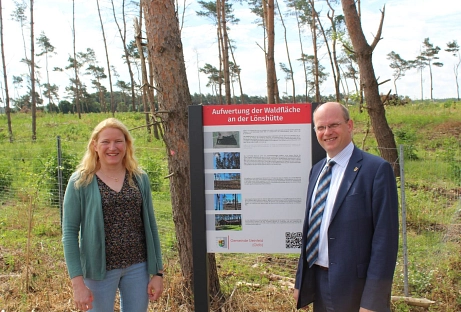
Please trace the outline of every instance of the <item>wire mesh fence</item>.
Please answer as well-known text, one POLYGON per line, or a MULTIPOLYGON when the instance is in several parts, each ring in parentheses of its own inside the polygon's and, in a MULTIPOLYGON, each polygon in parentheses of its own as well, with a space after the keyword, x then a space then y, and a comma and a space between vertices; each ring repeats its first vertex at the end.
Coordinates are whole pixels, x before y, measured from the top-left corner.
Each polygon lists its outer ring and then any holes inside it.
MULTIPOLYGON (((45 141, 45 143, 15 142, 15 144, 7 147, 3 152, 4 156, 3 161, 0 165, 0 171, 2 179, 6 181, 0 185, 0 194, 4 197, 12 197, 26 188, 34 188, 42 195, 46 195, 37 198, 41 203, 53 207, 59 207, 59 191, 61 186, 65 189, 67 180, 75 169, 81 158, 86 148, 87 141, 83 142, 60 140, 60 138, 45 141), (59 181, 58 171, 62 172, 63 182, 59 181), (24 183, 31 180, 34 182, 29 185, 25 185, 24 183)), ((159 148, 146 146, 136 147, 137 154, 137 158, 142 168, 147 172, 150 177, 153 191, 168 191, 168 184, 162 178, 165 169, 165 165, 161 159, 156 159, 155 156, 159 148)))
MULTIPOLYGON (((461 199, 461 150, 459 142, 445 149, 417 150, 411 146, 402 146, 399 150, 399 163, 403 174, 397 179, 401 204, 400 210, 402 219, 400 247, 394 285, 394 294, 419 297, 432 297, 434 285, 441 274, 440 268, 446 258, 459 257, 461 199), (436 258, 428 259, 427 254, 437 254, 436 258)), ((60 209, 60 199, 63 195, 68 179, 83 155, 87 141, 58 140, 54 137, 40 142, 16 142, 9 146, 3 145, 3 158, 0 164, 0 201, 2 205, 17 205, 17 203, 32 203, 46 209, 60 209), (59 178, 58 169, 61 169, 62 178, 59 178)), ((167 175, 166 162, 156 148, 147 144, 136 146, 136 154, 141 166, 149 175, 151 181, 155 208, 164 250, 176 252, 176 243, 172 211, 170 202, 168 180, 163 178, 167 175)), ((222 274, 229 266, 221 266, 218 262, 238 261, 238 270, 234 265, 233 270, 244 271, 248 269, 265 271, 271 266, 276 266, 282 274, 293 277, 296 269, 296 256, 250 254, 246 255, 223 255, 217 255, 218 267, 222 274)), ((377 154, 377 147, 368 150, 377 154)), ((226 278, 220 281, 226 286, 226 278)), ((459 293, 452 296, 461 297, 459 293)), ((55 221, 60 225, 60 220, 55 221)))
MULTIPOLYGON (((439 281, 446 277, 444 272, 455 267, 453 274, 458 275, 455 264, 459 261, 459 248, 461 229, 461 153, 460 142, 454 142, 447 147, 422 150, 417 150, 415 146, 400 145, 398 149, 400 172, 397 182, 399 188, 400 218, 400 246, 394 282, 394 295, 407 297, 428 298, 436 299, 434 293, 440 285, 439 281)), ((439 311, 451 310, 455 307, 449 301, 454 300, 459 302, 459 292, 452 298, 445 298, 446 302, 437 302, 444 308, 439 311)))
MULTIPOLYGON (((59 137, 41 140, 34 143, 17 141, 13 144, 4 146, 2 153, 3 160, 0 164, 0 202, 7 204, 18 202, 32 203, 38 207, 44 207, 52 209, 62 210, 62 201, 69 177, 75 169, 82 157, 86 148, 87 141, 77 141, 63 140, 59 137)), ((149 176, 154 197, 154 208, 157 200, 159 207, 156 211, 156 216, 160 219, 159 223, 163 225, 160 229, 168 237, 167 241, 171 242, 174 238, 171 224, 171 208, 169 204, 168 187, 168 180, 163 178, 167 175, 166 164, 158 147, 153 147, 146 144, 143 146, 136 146, 136 156, 140 165, 149 176)))

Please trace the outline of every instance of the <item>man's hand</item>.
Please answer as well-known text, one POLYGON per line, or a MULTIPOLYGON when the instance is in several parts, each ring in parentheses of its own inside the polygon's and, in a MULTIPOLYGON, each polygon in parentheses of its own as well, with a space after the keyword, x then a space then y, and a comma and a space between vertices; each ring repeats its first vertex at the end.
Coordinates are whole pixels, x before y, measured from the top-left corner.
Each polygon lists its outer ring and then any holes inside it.
POLYGON ((299 289, 296 289, 295 287, 293 295, 295 300, 297 301, 298 299, 299 293, 299 289))

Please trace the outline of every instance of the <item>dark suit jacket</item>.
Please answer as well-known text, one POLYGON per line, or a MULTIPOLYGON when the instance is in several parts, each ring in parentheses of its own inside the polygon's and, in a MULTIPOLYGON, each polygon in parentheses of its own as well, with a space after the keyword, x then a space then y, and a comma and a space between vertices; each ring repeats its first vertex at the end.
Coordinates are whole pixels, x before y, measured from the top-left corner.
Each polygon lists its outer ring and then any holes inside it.
MULTIPOLYGON (((391 165, 381 158, 362 151, 355 147, 343 177, 334 206, 328 231, 329 265, 329 273, 330 288, 335 311, 348 312, 356 312, 362 307, 375 311, 390 311, 390 296, 398 249, 398 198, 395 178, 391 165)), ((305 248, 302 248, 297 271, 295 287, 299 290, 297 307, 301 308, 314 301, 315 293, 315 273, 313 268, 309 269, 306 260, 305 248)), ((306 246, 306 238, 309 225, 308 220, 313 190, 321 170, 325 163, 323 159, 311 169, 307 194, 306 214, 303 229, 303 246, 306 246)))

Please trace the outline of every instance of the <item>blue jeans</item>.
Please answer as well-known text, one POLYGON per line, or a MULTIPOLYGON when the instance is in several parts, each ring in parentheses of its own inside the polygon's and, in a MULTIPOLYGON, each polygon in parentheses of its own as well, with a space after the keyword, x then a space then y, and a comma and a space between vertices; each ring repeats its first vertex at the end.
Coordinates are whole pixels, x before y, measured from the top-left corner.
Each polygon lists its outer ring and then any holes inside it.
POLYGON ((92 291, 94 298, 93 303, 93 309, 88 310, 94 312, 113 312, 117 288, 120 292, 120 301, 121 311, 132 312, 147 312, 149 301, 147 291, 147 286, 149 282, 149 277, 146 262, 132 265, 124 269, 115 269, 106 272, 106 276, 104 280, 100 280, 84 279, 85 285, 92 291))

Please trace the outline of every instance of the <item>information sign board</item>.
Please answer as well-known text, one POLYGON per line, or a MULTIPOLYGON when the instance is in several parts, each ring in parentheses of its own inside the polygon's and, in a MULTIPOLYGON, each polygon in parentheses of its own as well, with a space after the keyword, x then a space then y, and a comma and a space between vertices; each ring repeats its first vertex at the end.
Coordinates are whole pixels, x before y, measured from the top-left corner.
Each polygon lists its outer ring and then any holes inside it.
POLYGON ((308 176, 312 163, 311 141, 312 139, 311 104, 249 104, 245 105, 207 105, 202 107, 205 187, 205 202, 207 251, 213 253, 227 252, 264 253, 299 253, 300 249, 302 227, 305 211, 308 176))

